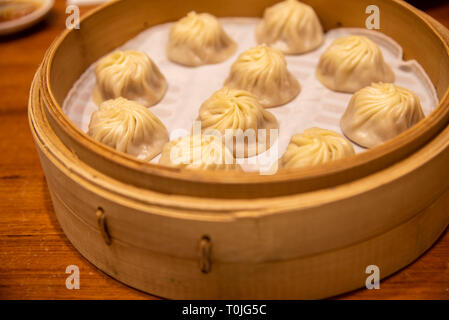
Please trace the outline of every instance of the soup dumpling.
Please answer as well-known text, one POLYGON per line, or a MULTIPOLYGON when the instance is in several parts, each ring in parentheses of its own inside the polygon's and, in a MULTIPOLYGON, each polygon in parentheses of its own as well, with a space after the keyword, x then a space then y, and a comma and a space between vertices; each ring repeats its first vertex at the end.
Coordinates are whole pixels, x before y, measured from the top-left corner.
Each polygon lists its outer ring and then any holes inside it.
POLYGON ((341 120, 341 128, 344 134, 350 139, 359 145, 364 147, 371 148, 393 138, 414 125, 425 117, 419 100, 415 93, 404 88, 388 83, 375 83, 370 86, 363 88, 354 94, 341 120))
POLYGON ((282 52, 276 49, 264 45, 260 45, 246 51, 241 54, 231 67, 230 74, 225 82, 225 86, 235 89, 245 90, 251 92, 259 101, 261 105, 267 108, 282 105, 294 99, 299 93, 301 89, 298 80, 289 72, 285 58, 282 52))
POLYGON ((105 101, 99 107, 99 109, 92 114, 88 129, 88 135, 96 140, 109 146, 117 150, 134 156, 142 160, 151 160, 162 151, 162 147, 168 140, 168 133, 166 128, 160 120, 150 111, 145 107, 133 101, 128 100, 124 98, 117 98, 117 99, 105 101))
POLYGON ((315 49, 321 45, 324 41, 323 29, 317 15, 312 7, 296 0, 287 0, 276 4, 266 9, 264 13, 263 19, 256 29, 256 38, 258 43, 263 43, 280 50, 286 54, 301 54, 315 49))
POLYGON ((177 139, 166 144, 163 149, 159 164, 181 168, 207 170, 241 170, 241 166, 235 163, 235 159, 230 151, 224 145, 221 138, 211 135, 194 135, 177 139))
POLYGON ((355 154, 353 146, 345 137, 335 132, 328 130, 314 127, 306 130, 301 134, 293 135, 285 153, 280 160, 280 168, 299 168, 312 166, 337 160, 355 154))
POLYGON ((167 50, 168 58, 173 62, 188 66, 198 66, 206 64, 213 64, 222 62, 228 59, 236 51, 237 45, 226 33, 220 24, 217 18, 207 13, 198 14, 195 12, 190 12, 187 16, 181 19, 173 25, 170 31, 169 40, 167 50))
POLYGON ((149 107, 159 102, 164 95, 167 89, 167 83, 165 78, 152 60, 145 53, 132 50, 122 51, 118 50, 101 59, 97 64, 95 69, 96 79, 96 86, 94 92, 94 99, 98 106, 104 101, 121 97, 135 101, 140 104, 149 107))
POLYGON ((203 133, 208 132, 213 134, 215 132, 224 137, 227 147, 231 149, 236 157, 247 157, 252 156, 267 150, 275 140, 275 136, 271 137, 272 129, 277 130, 279 127, 278 122, 274 115, 262 107, 254 95, 247 91, 227 88, 225 87, 216 92, 207 100, 201 106, 198 119, 201 123, 201 129, 203 133))
POLYGON ((383 54, 377 44, 365 36, 347 36, 335 40, 326 50, 320 58, 316 73, 317 78, 328 88, 334 91, 353 93, 369 85, 374 82, 394 82, 395 76, 391 68, 384 60, 383 54))

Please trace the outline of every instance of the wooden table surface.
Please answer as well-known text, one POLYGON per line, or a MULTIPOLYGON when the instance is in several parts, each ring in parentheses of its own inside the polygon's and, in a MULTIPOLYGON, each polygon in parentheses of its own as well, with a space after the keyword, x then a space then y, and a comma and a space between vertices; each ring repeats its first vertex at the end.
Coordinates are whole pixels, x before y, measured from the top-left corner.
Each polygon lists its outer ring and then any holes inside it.
MULTIPOLYGON (((56 219, 45 180, 27 121, 27 106, 28 92, 32 78, 43 56, 46 49, 65 26, 65 0, 56 0, 55 6, 47 19, 33 28, 20 34, 0 39, 0 299, 155 299, 157 298, 126 286, 106 275, 94 267, 77 252, 66 238, 56 219), (65 272, 67 265, 77 265, 80 269, 80 290, 68 290, 64 284, 67 276, 65 272)), ((449 231, 446 231, 436 244, 421 257, 411 265, 382 281, 380 290, 359 290, 337 298, 344 299, 449 299, 449 231)), ((425 11, 449 28, 449 4, 446 0, 446 4, 426 8, 425 11)), ((81 8, 81 12, 85 12, 91 8, 81 8)))

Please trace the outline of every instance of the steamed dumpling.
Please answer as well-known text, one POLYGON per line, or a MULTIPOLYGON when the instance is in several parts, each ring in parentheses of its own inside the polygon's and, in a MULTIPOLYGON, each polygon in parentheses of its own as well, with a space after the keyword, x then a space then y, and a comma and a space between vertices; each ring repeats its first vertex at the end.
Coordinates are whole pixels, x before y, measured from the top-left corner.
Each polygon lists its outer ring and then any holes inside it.
POLYGON ((208 132, 210 135, 214 131, 225 137, 226 145, 237 157, 250 156, 266 151, 271 145, 275 136, 271 137, 271 129, 279 129, 278 122, 274 115, 263 108, 254 96, 250 92, 224 87, 216 92, 207 100, 201 106, 198 119, 201 123, 203 133, 208 132))
POLYGON ((417 123, 425 117, 419 100, 416 94, 404 88, 388 83, 376 83, 355 93, 352 98, 341 120, 341 128, 344 134, 350 139, 361 146, 371 148, 393 138, 417 123))
POLYGON ((260 45, 243 52, 233 64, 230 73, 224 85, 230 88, 246 90, 250 92, 257 97, 261 105, 267 108, 282 105, 294 99, 300 92, 300 85, 296 78, 288 71, 285 58, 281 51, 264 45, 260 45))
POLYGON ((195 135, 193 136, 189 136, 172 141, 166 144, 163 149, 159 164, 181 168, 208 170, 241 170, 240 165, 236 164, 233 156, 223 143, 221 138, 211 135, 195 135))
POLYGON ((144 52, 129 50, 127 51, 116 51, 101 59, 97 64, 95 69, 96 77, 96 87, 94 93, 94 100, 98 105, 104 101, 121 97, 135 101, 147 107, 149 107, 159 102, 164 95, 167 89, 166 79, 151 59, 144 52))
POLYGON ((142 160, 150 160, 160 153, 164 144, 169 140, 167 129, 157 117, 145 107, 133 101, 128 100, 124 98, 118 98, 114 100, 109 100, 102 103, 97 111, 92 114, 89 125, 88 134, 96 140, 105 144, 119 151, 127 153, 136 157, 142 160))
POLYGON ((236 51, 237 45, 226 33, 215 16, 205 13, 198 14, 195 12, 190 12, 187 16, 181 19, 172 26, 169 37, 169 41, 167 49, 168 58, 172 61, 187 66, 197 66, 207 64, 215 64, 226 60, 236 51))
POLYGON ((324 41, 324 36, 322 27, 318 17, 312 7, 296 0, 287 0, 271 6, 265 10, 263 19, 256 29, 256 38, 258 43, 264 43, 281 51, 286 54, 301 54, 315 49, 321 45, 324 41))
POLYGON ((298 168, 312 166, 340 159, 355 154, 353 146, 350 142, 338 133, 328 130, 317 128, 316 127, 305 130, 302 134, 297 134, 292 137, 286 151, 280 161, 280 168, 298 168))
POLYGON ((376 43, 364 36, 349 36, 335 40, 327 50, 322 55, 319 61, 316 74, 317 78, 329 89, 342 92, 353 93, 369 85, 374 82, 394 82, 395 77, 393 72, 389 65, 385 62, 382 52, 376 43))

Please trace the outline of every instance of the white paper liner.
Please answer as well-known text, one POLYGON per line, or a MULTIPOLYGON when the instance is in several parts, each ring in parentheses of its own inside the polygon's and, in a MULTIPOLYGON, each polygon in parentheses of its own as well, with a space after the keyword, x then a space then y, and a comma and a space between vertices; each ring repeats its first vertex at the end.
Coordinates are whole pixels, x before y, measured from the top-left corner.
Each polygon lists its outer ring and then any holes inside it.
MULTIPOLYGON (((327 31, 325 42, 318 50, 302 55, 286 56, 289 71, 300 81, 302 89, 298 97, 284 106, 268 109, 279 120, 280 132, 278 143, 265 153, 253 158, 238 160, 245 171, 256 171, 267 166, 267 161, 274 161, 284 153, 292 135, 303 132, 306 128, 319 127, 335 131, 341 134, 340 120, 353 94, 333 92, 322 85, 315 77, 315 70, 322 52, 337 38, 353 34, 367 36, 379 45, 386 61, 394 70, 396 77, 395 83, 416 93, 420 100, 425 116, 429 115, 439 102, 436 91, 422 67, 414 59, 404 62, 402 49, 395 41, 381 33, 364 29, 340 28, 327 31)), ((166 55, 166 47, 171 23, 162 24, 147 29, 117 49, 126 50, 132 49, 146 52, 158 66, 168 81, 168 90, 161 102, 149 109, 160 118, 170 132, 171 139, 189 134, 201 104, 217 90, 221 88, 230 71, 230 67, 240 53, 257 45, 254 34, 259 18, 221 18, 220 22, 226 31, 238 44, 238 50, 233 56, 223 63, 192 68, 178 65, 169 61, 166 55)), ((90 116, 98 108, 92 99, 92 93, 95 83, 94 63, 82 75, 70 91, 63 105, 63 110, 68 116, 82 131, 87 132, 90 116)), ((361 147, 354 145, 356 152, 365 151, 361 147)), ((160 155, 150 162, 157 163, 160 155)))

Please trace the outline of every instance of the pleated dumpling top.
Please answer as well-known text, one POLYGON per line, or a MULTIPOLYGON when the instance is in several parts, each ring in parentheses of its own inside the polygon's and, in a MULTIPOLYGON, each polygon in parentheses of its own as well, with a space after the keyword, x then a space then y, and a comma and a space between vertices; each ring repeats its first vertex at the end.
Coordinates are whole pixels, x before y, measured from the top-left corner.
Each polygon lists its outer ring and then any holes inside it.
POLYGON ((326 50, 320 58, 316 73, 317 78, 328 88, 334 91, 353 93, 369 85, 374 82, 383 82, 392 83, 395 79, 395 75, 391 68, 385 61, 381 50, 377 44, 365 36, 349 36, 336 39, 326 50))
POLYGON ((107 145, 117 150, 134 156, 142 160, 151 160, 162 151, 162 147, 168 140, 168 133, 166 128, 160 120, 150 111, 145 107, 133 101, 122 98, 118 99, 110 100, 104 102, 100 105, 98 110, 93 113, 89 125, 88 134, 94 139, 107 145))
POLYGON ((232 150, 237 157, 246 157, 254 155, 267 150, 272 144, 276 137, 270 138, 272 129, 277 130, 279 127, 278 122, 274 115, 262 107, 254 95, 247 91, 227 88, 226 86, 216 92, 208 99, 201 106, 198 119, 201 123, 201 128, 203 132, 216 133, 222 135, 227 143, 227 147, 232 150))
POLYGON ((297 134, 292 137, 286 151, 280 161, 280 168, 297 168, 308 167, 333 161, 356 154, 355 153, 353 146, 346 138, 335 132, 328 130, 314 127, 306 130, 301 134, 297 134))
POLYGON ((235 42, 229 37, 220 24, 217 18, 212 15, 205 13, 198 14, 192 11, 185 17, 181 19, 173 25, 170 31, 169 40, 167 51, 168 58, 172 61, 182 65, 191 66, 198 66, 206 64, 214 64, 227 60, 236 50, 237 46, 235 42))
POLYGON ((354 94, 341 120, 341 127, 344 134, 350 139, 359 145, 364 147, 371 148, 387 141, 393 138, 411 127, 425 117, 419 100, 415 93, 407 89, 388 83, 375 83, 362 89, 354 94))
POLYGON ((180 138, 170 142, 165 145, 160 159, 159 164, 181 168, 201 170, 241 170, 240 166, 236 164, 233 156, 223 143, 221 138, 211 135, 193 135, 180 138))
POLYGON ((281 51, 286 54, 301 54, 318 48, 324 41, 324 33, 319 19, 312 7, 296 0, 287 0, 276 4, 266 9, 262 20, 256 29, 256 39, 259 44, 266 44, 281 51))
POLYGON ((242 53, 233 64, 229 76, 225 82, 225 86, 235 89, 245 90, 251 92, 259 101, 261 105, 267 108, 282 105, 294 99, 300 92, 301 88, 297 79, 289 72, 285 58, 282 52, 276 49, 263 45, 259 45, 242 53))
POLYGON ((96 86, 94 92, 94 99, 98 106, 104 101, 121 97, 138 102, 140 104, 149 107, 159 102, 164 95, 167 89, 167 83, 165 78, 156 65, 145 53, 132 50, 122 51, 118 50, 101 59, 97 64, 95 69, 96 79, 96 86))

